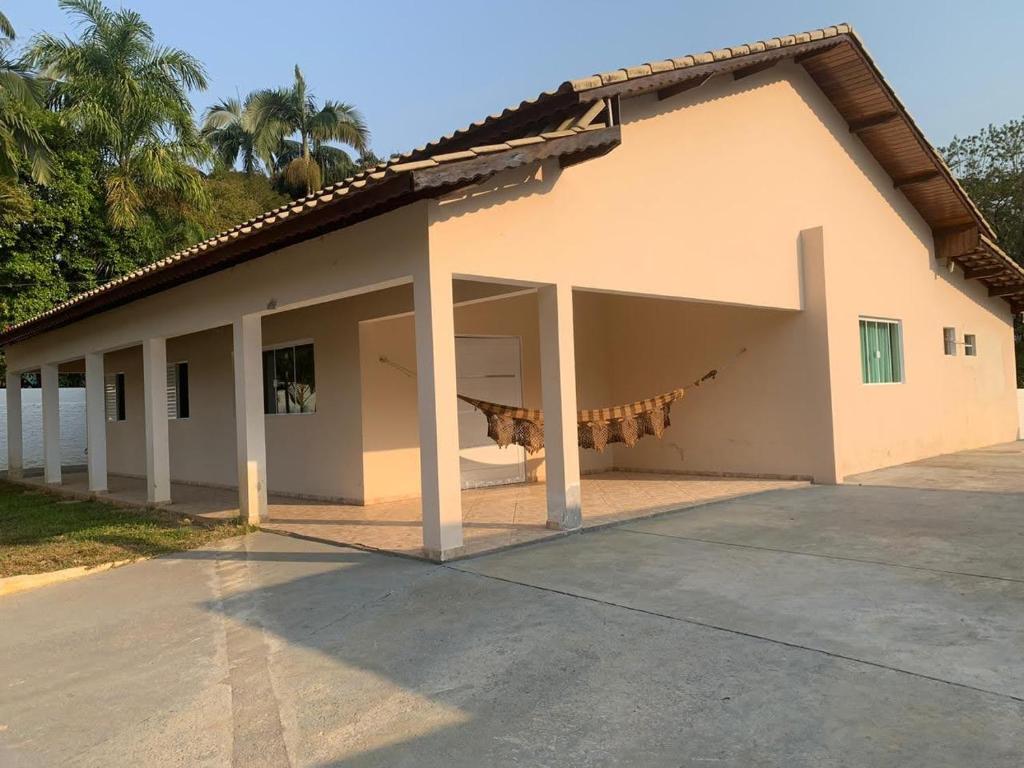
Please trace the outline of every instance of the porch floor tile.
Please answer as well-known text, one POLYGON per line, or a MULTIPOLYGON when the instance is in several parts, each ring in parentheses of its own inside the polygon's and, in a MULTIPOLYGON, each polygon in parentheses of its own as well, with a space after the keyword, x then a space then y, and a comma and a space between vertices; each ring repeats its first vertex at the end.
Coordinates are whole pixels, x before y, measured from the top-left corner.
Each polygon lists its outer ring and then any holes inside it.
MULTIPOLYGON (((260 528, 340 544, 422 558, 421 507, 419 498, 362 506, 276 495, 270 496, 268 514, 260 528)), ((807 482, 761 479, 746 479, 611 471, 582 477, 583 527, 589 528, 764 491, 805 487, 807 482)), ((462 493, 464 549, 460 555, 476 555, 528 542, 559 536, 563 533, 546 528, 546 496, 544 483, 528 483, 468 490, 462 493)), ((171 492, 173 503, 159 506, 181 514, 212 519, 230 518, 238 514, 236 490, 173 482, 171 492)), ((101 496, 128 505, 146 505, 145 480, 111 475, 108 492, 101 496)), ((62 485, 52 489, 72 495, 87 495, 87 479, 84 472, 64 472, 62 485)), ((24 482, 42 485, 42 477, 29 477, 24 482)))

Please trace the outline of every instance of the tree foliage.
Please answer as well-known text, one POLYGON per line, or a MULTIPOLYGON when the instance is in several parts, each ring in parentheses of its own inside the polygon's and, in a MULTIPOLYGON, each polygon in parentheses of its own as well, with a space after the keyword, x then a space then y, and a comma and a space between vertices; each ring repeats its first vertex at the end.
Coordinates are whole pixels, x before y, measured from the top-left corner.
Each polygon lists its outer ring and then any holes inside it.
MULTIPOLYGON (((997 232, 1001 246, 1019 263, 1024 265, 1024 119, 1011 121, 1001 126, 990 125, 975 135, 962 138, 956 137, 942 150, 948 163, 968 193, 997 232)), ((1018 387, 1024 387, 1024 325, 1019 317, 1014 319, 1017 347, 1017 371, 1018 387)))
POLYGON ((5 324, 19 321, 46 310, 76 293, 94 286, 108 276, 120 274, 133 268, 151 254, 137 237, 115 233, 108 225, 102 184, 96 170, 100 162, 98 151, 82 144, 75 135, 50 118, 49 124, 41 127, 54 151, 49 183, 45 185, 31 183, 26 164, 22 165, 22 194, 15 205, 0 212, 0 316, 5 324))
POLYGON ((997 231, 1002 247, 1019 262, 1024 264, 1024 119, 1011 121, 1001 126, 989 126, 977 134, 963 138, 955 137, 943 151, 951 168, 987 218, 997 231))
POLYGON ((66 124, 76 129, 100 151, 107 170, 103 180, 110 223, 122 229, 134 228, 149 200, 169 198, 200 209, 208 203, 196 164, 205 159, 206 147, 194 123, 188 91, 206 88, 206 73, 198 60, 182 50, 157 45, 152 28, 134 10, 109 10, 98 0, 60 0, 61 7, 78 20, 81 32, 77 40, 42 33, 34 38, 26 58, 52 81, 48 98, 66 124))
POLYGON ((322 183, 329 184, 350 174, 357 166, 344 150, 330 145, 332 141, 344 143, 361 153, 368 148, 369 131, 361 114, 354 106, 338 101, 326 100, 321 107, 308 87, 300 68, 296 64, 293 84, 281 88, 260 90, 250 95, 246 108, 246 123, 256 142, 256 150, 266 165, 279 169, 287 191, 296 196, 311 193, 322 183))
POLYGON ((207 87, 203 64, 184 51, 160 45, 146 21, 133 10, 108 8, 99 0, 60 0, 60 6, 79 23, 73 38, 39 33, 21 54, 14 50, 14 27, 0 12, 0 327, 24 320, 69 298, 287 202, 286 187, 297 197, 321 182, 330 183, 379 160, 368 149, 368 132, 359 111, 352 106, 330 100, 318 106, 297 67, 291 87, 258 91, 244 102, 228 98, 205 111, 201 128, 195 124, 188 94, 207 87), (330 142, 342 142, 361 154, 358 160, 330 142), (294 184, 284 183, 288 167, 294 184))
POLYGON ((220 169, 232 169, 240 162, 243 173, 250 175, 262 171, 263 167, 256 148, 257 138, 249 128, 249 122, 246 118, 245 106, 236 98, 229 98, 210 106, 204 113, 201 134, 211 146, 216 167, 220 169))
POLYGON ((28 161, 31 177, 38 182, 46 182, 50 171, 49 150, 38 128, 43 96, 43 84, 31 72, 25 63, 11 55, 16 32, 7 17, 0 13, 0 208, 17 204, 18 194, 14 187, 22 161, 28 161))

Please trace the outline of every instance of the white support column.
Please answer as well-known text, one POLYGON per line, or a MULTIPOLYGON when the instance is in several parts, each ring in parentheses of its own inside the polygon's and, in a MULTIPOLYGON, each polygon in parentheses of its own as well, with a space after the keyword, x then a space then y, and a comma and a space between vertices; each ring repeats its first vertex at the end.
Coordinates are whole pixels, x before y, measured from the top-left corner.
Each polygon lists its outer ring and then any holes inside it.
POLYGON ((455 343, 452 275, 428 264, 414 279, 414 293, 423 538, 425 555, 441 562, 455 555, 463 544, 456 382, 455 343))
POLYGON ((573 299, 571 286, 558 284, 541 287, 538 292, 542 389, 542 405, 544 413, 546 483, 549 528, 569 530, 581 527, 581 494, 577 426, 576 381, 574 341, 573 299))
POLYGON ((100 492, 107 490, 106 415, 105 411, 104 382, 105 377, 103 353, 93 353, 85 355, 87 458, 89 491, 100 492))
POLYGON ((165 503, 170 501, 169 438, 167 407, 166 338, 156 337, 143 340, 143 384, 146 450, 147 498, 150 503, 165 503))
POLYGON ((6 411, 7 419, 8 475, 9 479, 20 479, 23 474, 23 445, 21 373, 6 372, 6 411))
POLYGON ((262 318, 258 315, 246 315, 233 323, 233 346, 236 426, 240 516, 250 524, 257 525, 266 514, 267 506, 265 426, 263 395, 262 349, 262 318))
POLYGON ((41 369, 43 442, 44 464, 44 481, 48 484, 60 484, 62 479, 61 474, 59 397, 59 385, 58 366, 54 364, 42 364, 41 369))

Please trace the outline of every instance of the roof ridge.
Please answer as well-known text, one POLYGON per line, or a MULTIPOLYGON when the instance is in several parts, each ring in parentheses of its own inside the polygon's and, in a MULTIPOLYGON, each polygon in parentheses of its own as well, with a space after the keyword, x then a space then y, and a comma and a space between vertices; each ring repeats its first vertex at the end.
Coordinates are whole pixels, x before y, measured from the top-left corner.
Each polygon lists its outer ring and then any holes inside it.
POLYGON ((717 49, 649 62, 636 66, 620 68, 568 81, 566 85, 570 86, 575 92, 581 92, 613 83, 667 71, 686 69, 694 66, 792 46, 804 43, 836 37, 840 35, 848 35, 858 39, 851 25, 845 22, 838 24, 797 33, 717 49))

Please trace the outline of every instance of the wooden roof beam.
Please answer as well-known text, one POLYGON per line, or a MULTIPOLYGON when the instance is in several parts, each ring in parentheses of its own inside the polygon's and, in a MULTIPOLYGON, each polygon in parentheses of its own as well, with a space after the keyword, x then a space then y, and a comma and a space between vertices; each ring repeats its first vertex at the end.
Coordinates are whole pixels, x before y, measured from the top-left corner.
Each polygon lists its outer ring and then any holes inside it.
POLYGON ((989 297, 1009 297, 1018 294, 1024 295, 1024 283, 1015 283, 1017 284, 1003 285, 990 287, 988 293, 989 297))
POLYGON ((979 232, 976 225, 966 229, 959 229, 954 231, 938 232, 934 233, 935 254, 938 259, 949 260, 956 260, 979 252, 980 246, 979 232))
POLYGON ((937 170, 930 170, 928 171, 903 177, 898 177, 894 178, 894 187, 898 189, 902 189, 907 187, 929 182, 939 178, 943 175, 937 170))
POLYGON ((964 270, 964 277, 969 280, 976 279, 982 279, 996 277, 1006 272, 1005 268, 1000 266, 990 267, 986 267, 968 268, 964 270))
POLYGON ((775 66, 779 60, 773 59, 760 62, 737 70, 733 72, 733 78, 737 81, 766 70, 775 66))
POLYGON ((901 116, 897 111, 887 111, 885 112, 849 121, 849 129, 851 133, 857 134, 872 128, 899 120, 901 116))
POLYGON ((657 91, 657 97, 659 101, 665 100, 699 87, 703 85, 710 80, 713 74, 706 74, 700 76, 667 86, 657 91))

